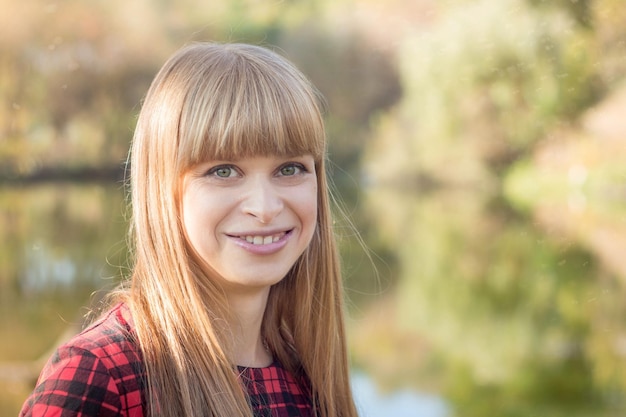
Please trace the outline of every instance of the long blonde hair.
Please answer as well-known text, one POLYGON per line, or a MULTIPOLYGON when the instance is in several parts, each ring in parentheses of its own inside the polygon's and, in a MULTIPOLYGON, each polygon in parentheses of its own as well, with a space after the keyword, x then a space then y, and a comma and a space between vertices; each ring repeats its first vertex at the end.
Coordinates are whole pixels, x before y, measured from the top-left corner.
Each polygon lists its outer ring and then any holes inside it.
POLYGON ((130 290, 126 294, 135 324, 137 338, 147 371, 148 401, 151 415, 169 417, 192 416, 252 416, 247 396, 234 370, 225 327, 229 313, 224 295, 196 261, 184 234, 180 218, 180 178, 191 165, 207 159, 231 159, 252 155, 314 155, 318 185, 318 215, 316 229, 310 244, 283 280, 271 288, 261 331, 274 357, 299 378, 305 378, 316 411, 323 417, 356 417, 350 389, 342 306, 343 299, 339 261, 332 225, 327 179, 325 170, 326 142, 319 94, 306 78, 288 61, 268 49, 252 45, 203 43, 188 46, 175 53, 160 70, 147 93, 138 121, 131 150, 132 241, 134 264, 130 290))

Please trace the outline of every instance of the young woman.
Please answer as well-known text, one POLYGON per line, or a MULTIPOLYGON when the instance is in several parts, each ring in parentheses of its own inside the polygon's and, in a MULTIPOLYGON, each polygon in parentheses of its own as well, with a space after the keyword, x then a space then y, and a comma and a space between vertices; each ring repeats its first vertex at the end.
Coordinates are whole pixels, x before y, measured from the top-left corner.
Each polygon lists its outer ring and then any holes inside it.
POLYGON ((287 60, 264 48, 240 44, 195 44, 178 51, 165 64, 152 83, 141 110, 131 150, 132 241, 134 264, 130 284, 118 291, 112 308, 82 333, 57 350, 41 374, 37 386, 22 410, 21 416, 288 416, 355 417, 356 413, 350 390, 342 311, 342 294, 339 262, 334 241, 325 166, 326 143, 318 93, 305 77, 287 60))

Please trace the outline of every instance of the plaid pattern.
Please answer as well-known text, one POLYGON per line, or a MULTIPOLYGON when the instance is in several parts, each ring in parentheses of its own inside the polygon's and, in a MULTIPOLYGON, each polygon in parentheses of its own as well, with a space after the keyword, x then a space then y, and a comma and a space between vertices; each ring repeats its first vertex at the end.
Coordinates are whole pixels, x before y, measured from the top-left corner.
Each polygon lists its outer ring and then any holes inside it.
MULTIPOLYGON (((133 339, 131 327, 125 317, 130 317, 127 307, 120 304, 107 313, 105 317, 88 328, 68 343, 60 347, 50 359, 40 376, 35 389, 23 406, 20 417, 140 417, 147 415, 145 395, 145 373, 140 354, 133 339)), ((277 362, 266 368, 238 368, 240 379, 247 389, 255 417, 308 417, 312 415, 310 398, 303 392, 293 376, 277 362)))
POLYGON ((113 309, 101 320, 89 327, 68 343, 60 347, 49 360, 41 374, 35 389, 25 403, 19 416, 92 417, 138 417, 143 416, 145 401, 143 394, 145 373, 138 350, 132 339, 130 326, 123 316, 124 308, 120 305, 113 309))
POLYGON ((312 417, 311 399, 303 392, 293 376, 280 365, 276 363, 266 368, 239 368, 239 378, 246 387, 255 417, 312 417))

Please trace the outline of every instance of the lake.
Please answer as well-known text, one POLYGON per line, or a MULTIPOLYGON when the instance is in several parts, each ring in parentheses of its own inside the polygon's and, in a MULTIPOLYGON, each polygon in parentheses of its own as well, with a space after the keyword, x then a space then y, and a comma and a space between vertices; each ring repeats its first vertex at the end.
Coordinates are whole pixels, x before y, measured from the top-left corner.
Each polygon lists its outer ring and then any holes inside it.
MULTIPOLYGON (((580 204, 555 200, 527 211, 514 209, 505 197, 469 190, 433 190, 426 192, 378 187, 363 188, 355 181, 345 195, 345 210, 357 226, 367 250, 351 228, 339 217, 336 225, 343 256, 348 300, 348 329, 355 395, 363 417, 576 416, 614 416, 626 413, 626 277, 609 258, 613 252, 626 254, 626 247, 619 238, 626 223, 625 207, 587 201, 582 218, 580 204)), ((122 185, 114 183, 43 182, 33 185, 0 185, 0 417, 15 416, 53 346, 80 328, 89 306, 127 273, 125 203, 122 185)))

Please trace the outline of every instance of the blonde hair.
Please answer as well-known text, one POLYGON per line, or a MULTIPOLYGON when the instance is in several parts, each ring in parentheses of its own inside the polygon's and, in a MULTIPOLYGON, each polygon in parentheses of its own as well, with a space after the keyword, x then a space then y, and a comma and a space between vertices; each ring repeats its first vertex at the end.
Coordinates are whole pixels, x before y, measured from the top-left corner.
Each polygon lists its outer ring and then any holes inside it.
POLYGON ((131 150, 132 243, 134 254, 134 266, 130 290, 126 295, 136 327, 136 335, 146 365, 150 414, 169 417, 190 416, 252 416, 247 395, 237 378, 230 352, 226 325, 229 313, 224 295, 200 267, 185 237, 180 219, 180 178, 191 165, 207 159, 232 159, 254 155, 314 155, 318 185, 318 215, 315 233, 309 246, 281 282, 271 288, 261 331, 274 357, 298 378, 304 378, 318 416, 356 417, 350 387, 342 309, 343 299, 339 261, 333 232, 327 180, 325 171, 326 143, 319 93, 291 63, 268 49, 251 45, 202 43, 190 45, 177 52, 164 64, 151 85, 138 120, 131 150))

